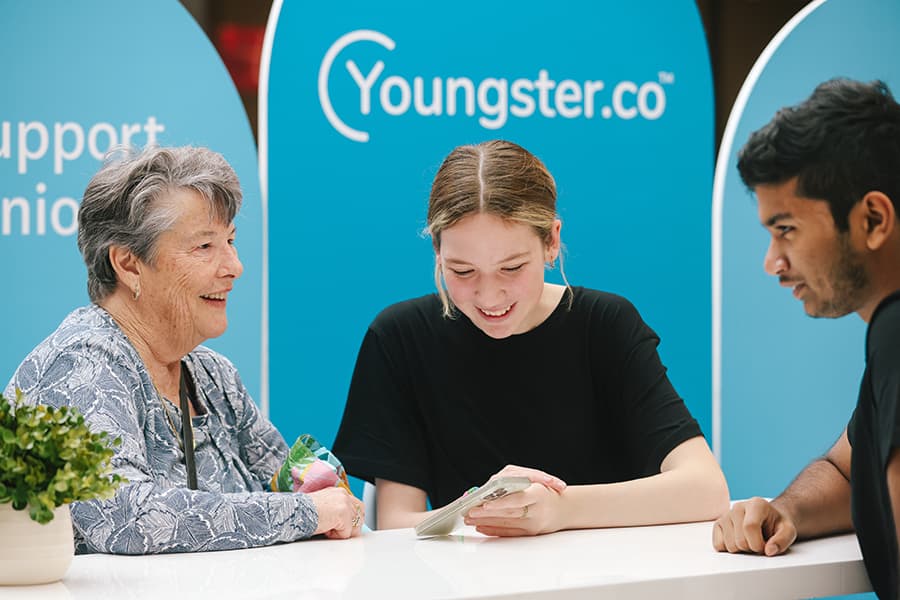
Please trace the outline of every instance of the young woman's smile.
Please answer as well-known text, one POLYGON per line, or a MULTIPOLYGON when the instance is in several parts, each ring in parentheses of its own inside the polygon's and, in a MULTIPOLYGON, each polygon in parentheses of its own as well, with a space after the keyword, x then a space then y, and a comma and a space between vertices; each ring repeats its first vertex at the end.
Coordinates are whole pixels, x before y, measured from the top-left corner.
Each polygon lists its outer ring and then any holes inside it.
POLYGON ((440 249, 437 257, 440 262, 448 294, 456 307, 487 335, 499 339, 528 331, 541 323, 556 305, 552 302, 541 302, 545 295, 544 265, 559 245, 559 227, 555 227, 549 247, 542 241, 531 227, 523 224, 507 221, 493 214, 477 213, 464 218, 442 232, 440 249))

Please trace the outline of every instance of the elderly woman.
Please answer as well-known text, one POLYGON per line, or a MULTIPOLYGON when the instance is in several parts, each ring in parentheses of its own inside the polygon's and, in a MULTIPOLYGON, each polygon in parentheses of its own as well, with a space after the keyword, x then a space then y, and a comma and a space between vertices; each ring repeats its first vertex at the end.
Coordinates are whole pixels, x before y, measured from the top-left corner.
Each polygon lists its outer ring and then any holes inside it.
POLYGON ((342 488, 334 487, 307 494, 271 492, 268 481, 286 458, 288 447, 279 432, 260 413, 228 359, 199 344, 226 331, 226 300, 243 269, 236 252, 234 219, 243 198, 236 175, 221 155, 203 148, 156 148, 112 157, 89 182, 79 212, 78 244, 87 266, 90 305, 75 310, 20 364, 7 389, 7 394, 20 387, 31 401, 54 405, 77 405, 92 427, 122 438, 112 462, 115 470, 129 480, 112 498, 72 504, 77 551, 134 554, 234 549, 298 540, 318 534, 341 539, 360 533, 363 506, 342 488))

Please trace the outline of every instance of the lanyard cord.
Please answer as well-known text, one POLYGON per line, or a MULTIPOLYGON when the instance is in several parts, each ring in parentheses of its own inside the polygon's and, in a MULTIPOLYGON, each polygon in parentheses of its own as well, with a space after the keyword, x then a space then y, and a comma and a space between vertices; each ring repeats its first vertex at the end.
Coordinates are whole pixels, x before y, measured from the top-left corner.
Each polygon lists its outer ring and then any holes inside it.
POLYGON ((194 455, 194 446, 193 433, 190 410, 190 397, 189 386, 192 382, 189 383, 189 375, 185 363, 181 361, 180 388, 179 394, 180 400, 180 407, 182 415, 182 427, 183 449, 185 457, 185 464, 187 476, 188 489, 197 490, 197 479, 194 455))

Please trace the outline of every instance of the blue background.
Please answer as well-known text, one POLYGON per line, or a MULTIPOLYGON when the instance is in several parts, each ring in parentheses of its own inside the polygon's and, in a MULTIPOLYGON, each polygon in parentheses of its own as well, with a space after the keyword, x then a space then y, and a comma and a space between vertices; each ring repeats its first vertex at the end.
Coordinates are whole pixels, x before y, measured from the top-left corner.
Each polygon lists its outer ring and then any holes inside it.
MULTIPOLYGON (((122 123, 145 123, 150 115, 166 127, 156 141, 162 145, 204 145, 222 153, 238 173, 244 192, 244 205, 235 222, 238 230, 237 244, 246 270, 229 299, 230 325, 226 334, 207 343, 234 361, 253 396, 258 394, 260 377, 261 245, 262 221, 255 145, 243 105, 219 56, 199 26, 178 2, 130 3, 100 0, 73 3, 59 0, 38 3, 6 2, 0 22, 0 74, 6 93, 0 95, 0 122, 11 122, 12 159, 0 159, 0 198, 22 196, 36 203, 35 185, 45 182, 48 208, 61 195, 79 200, 89 179, 101 165, 86 149, 80 159, 65 163, 63 174, 54 175, 52 157, 30 163, 26 174, 18 175, 15 148, 18 122, 42 121, 52 132, 53 122, 77 121, 86 129, 98 122, 109 122, 121 132, 122 123)), ((30 235, 22 235, 16 210, 12 234, 0 236, 0 276, 5 288, 0 300, 3 340, 0 346, 0 379, 4 384, 27 353, 55 329, 64 316, 77 307, 88 303, 85 268, 73 235, 62 237, 48 228, 46 235, 38 236, 32 223, 30 235)), ((142 146, 148 138, 142 133, 133 139, 142 146)), ((70 211, 63 210, 63 224, 69 224, 70 211)), ((65 138, 71 149, 74 137, 65 138)))
POLYGON ((807 318, 800 303, 761 267, 769 239, 758 218, 755 199, 742 185, 736 169, 736 154, 751 132, 768 122, 779 108, 805 100, 819 82, 838 76, 864 80, 882 79, 900 93, 900 41, 895 34, 900 28, 900 4, 892 0, 829 0, 802 21, 773 53, 752 90, 744 111, 733 113, 731 119, 739 119, 727 164, 723 219, 723 280, 722 463, 733 498, 777 495, 808 462, 828 450, 845 427, 855 405, 864 363, 865 323, 855 314, 836 320, 807 318))
MULTIPOLYGON (((713 156, 712 86, 704 33, 693 1, 630 3, 519 2, 516 7, 474 2, 457 3, 452 11, 375 6, 355 0, 339 7, 288 1, 278 18, 271 61, 269 131, 271 318, 271 416, 289 441, 307 430, 330 446, 337 430, 358 345, 370 320, 387 304, 433 291, 431 243, 421 236, 431 179, 444 156, 455 146, 501 136, 520 143, 544 160, 557 180, 569 281, 628 296, 662 337, 660 351, 672 379, 706 433, 710 434, 710 196, 713 156), (554 79, 604 79, 594 120, 511 116, 501 130, 484 129, 475 117, 388 116, 379 107, 376 84, 371 115, 358 115, 358 98, 343 66, 351 57, 366 74, 377 59, 386 63, 378 84, 390 75, 440 77, 535 79, 542 68, 554 79), (350 125, 372 133, 365 145, 343 138, 323 117, 316 88, 319 65, 328 47, 344 32, 374 28, 398 42, 393 52, 372 43, 356 43, 335 60, 329 92, 336 109, 350 125), (662 82, 668 105, 660 120, 601 118, 616 81, 662 82)), ((842 431, 853 407, 862 370, 864 325, 856 316, 835 321, 806 319, 800 304, 761 270, 768 236, 758 224, 755 204, 734 171, 735 153, 751 132, 768 121, 777 108, 803 100, 820 81, 836 76, 885 80, 900 93, 897 31, 900 26, 900 4, 893 0, 830 0, 802 21, 775 51, 750 92, 746 109, 735 111, 736 134, 721 147, 728 157, 724 174, 722 461, 734 498, 777 494, 811 458, 825 451, 842 431)), ((100 163, 86 152, 56 176, 50 156, 30 164, 26 175, 16 173, 15 137, 18 122, 80 122, 86 129, 97 122, 144 124, 150 115, 165 126, 159 143, 207 145, 225 155, 241 177, 246 199, 236 223, 244 274, 231 297, 229 332, 208 344, 234 360, 254 398, 260 398, 261 208, 253 140, 244 109, 225 68, 203 32, 177 1, 142 4, 97 0, 74 3, 51 0, 38 4, 8 2, 3 11, 0 72, 9 92, 0 96, 0 123, 11 122, 12 158, 0 157, 0 197, 46 198, 48 207, 59 197, 78 198, 100 163)), ((4 337, 0 352, 0 380, 6 381, 21 359, 72 309, 87 302, 85 271, 73 236, 20 234, 16 217, 11 235, 0 234, 0 271, 6 285, 0 302, 4 337)))
POLYGON ((632 300, 662 339, 660 350, 673 382, 708 435, 710 422, 710 200, 713 160, 713 101, 710 68, 699 13, 691 1, 656 3, 650 12, 643 3, 571 3, 521 2, 511 11, 507 5, 469 1, 455 4, 452 11, 422 5, 415 10, 354 1, 336 5, 284 2, 275 30, 268 93, 271 339, 271 418, 289 440, 306 431, 331 445, 339 423, 358 347, 371 319, 388 304, 433 291, 431 241, 421 237, 431 180, 442 159, 454 146, 500 137, 523 144, 546 163, 558 182, 566 272, 570 283, 616 292, 632 300), (470 77, 476 84, 486 77, 535 79, 544 68, 552 79, 605 80, 607 88, 598 94, 596 118, 512 118, 499 131, 482 128, 476 116, 422 117, 412 111, 397 117, 384 113, 374 92, 371 115, 359 114, 359 93, 343 65, 352 58, 365 76, 378 59, 386 64, 375 88, 387 77, 470 77), (397 42, 392 52, 373 42, 360 42, 344 50, 333 63, 329 91, 335 110, 349 126, 370 132, 368 143, 353 142, 337 132, 324 117, 317 93, 318 68, 328 48, 343 34, 360 29, 377 30, 397 42), (662 83, 668 105, 658 120, 601 118, 600 107, 609 105, 613 85, 618 81, 661 82, 660 71, 674 75, 674 83, 662 83))

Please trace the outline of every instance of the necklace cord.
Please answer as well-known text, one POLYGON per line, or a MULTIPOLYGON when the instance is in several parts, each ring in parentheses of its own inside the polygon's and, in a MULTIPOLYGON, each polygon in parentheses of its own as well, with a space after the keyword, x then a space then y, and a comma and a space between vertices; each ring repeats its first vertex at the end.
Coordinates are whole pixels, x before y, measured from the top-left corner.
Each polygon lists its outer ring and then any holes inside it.
POLYGON ((197 478, 194 453, 194 443, 190 409, 193 386, 193 382, 189 375, 185 362, 181 361, 180 386, 179 394, 182 423, 183 450, 185 458, 185 464, 187 476, 188 489, 197 490, 197 478))

